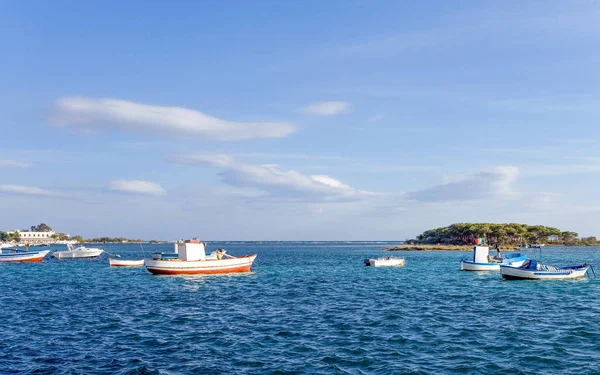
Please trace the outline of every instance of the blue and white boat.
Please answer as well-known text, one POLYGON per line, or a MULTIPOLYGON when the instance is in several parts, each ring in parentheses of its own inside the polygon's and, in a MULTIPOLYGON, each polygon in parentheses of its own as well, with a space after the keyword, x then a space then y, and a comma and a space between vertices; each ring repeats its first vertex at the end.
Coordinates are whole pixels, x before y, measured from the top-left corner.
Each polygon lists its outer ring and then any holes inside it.
POLYGON ((557 280, 583 278, 591 267, 591 264, 584 264, 576 266, 560 267, 561 268, 540 264, 534 258, 519 267, 507 265, 500 265, 500 270, 502 278, 508 280, 557 280))
POLYGON ((473 252, 473 258, 466 258, 461 261, 461 270, 466 271, 500 271, 500 265, 511 265, 515 267, 518 267, 524 264, 529 258, 525 255, 518 253, 509 254, 503 258, 493 258, 489 256, 489 247, 485 246, 475 246, 473 252))
POLYGON ((0 263, 7 262, 39 262, 50 252, 49 250, 39 251, 29 251, 28 248, 26 250, 16 249, 9 249, 8 248, 0 250, 0 263))

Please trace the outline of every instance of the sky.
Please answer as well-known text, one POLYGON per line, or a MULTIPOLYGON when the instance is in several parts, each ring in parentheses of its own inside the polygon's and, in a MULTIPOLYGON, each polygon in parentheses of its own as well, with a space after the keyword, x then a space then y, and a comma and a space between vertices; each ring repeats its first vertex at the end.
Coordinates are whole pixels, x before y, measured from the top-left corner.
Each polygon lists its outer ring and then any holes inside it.
POLYGON ((170 240, 195 236, 208 240, 405 240, 428 229, 458 222, 512 222, 547 225, 600 237, 600 150, 600 3, 596 1, 279 1, 54 1, 0 1, 0 230, 24 229, 44 221, 60 232, 87 237, 104 236, 170 240))

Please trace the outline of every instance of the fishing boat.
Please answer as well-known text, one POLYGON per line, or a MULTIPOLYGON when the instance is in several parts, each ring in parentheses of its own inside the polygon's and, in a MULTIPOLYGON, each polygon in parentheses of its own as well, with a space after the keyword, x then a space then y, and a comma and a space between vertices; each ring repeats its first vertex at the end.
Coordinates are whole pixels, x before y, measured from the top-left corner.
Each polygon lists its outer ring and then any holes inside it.
POLYGON ((83 246, 74 247, 72 244, 68 243, 67 245, 68 251, 56 251, 51 255, 57 259, 74 258, 90 258, 97 257, 105 251, 99 248, 87 248, 83 246))
POLYGON ((145 265, 148 271, 154 274, 176 275, 195 274, 222 274, 227 273, 250 272, 253 262, 258 254, 253 254, 240 257, 236 257, 226 254, 226 250, 218 249, 207 256, 205 250, 206 244, 194 239, 179 243, 174 244, 174 253, 157 253, 152 255, 153 260, 146 260, 145 265))
POLYGON ((466 258, 461 261, 461 270, 466 271, 500 271, 500 265, 510 265, 518 267, 525 263, 527 261, 528 257, 519 253, 509 254, 503 258, 492 258, 489 254, 489 247, 485 246, 474 246, 473 254, 473 258, 466 258))
POLYGON ((0 262, 39 262, 50 252, 49 250, 39 251, 28 251, 28 247, 26 250, 14 249, 6 249, 6 248, 0 251, 0 262))
POLYGON ((560 267, 549 266, 538 263, 534 258, 519 267, 507 265, 501 265, 500 270, 502 278, 506 280, 557 280, 583 278, 591 267, 591 264, 584 264, 576 266, 560 267))
POLYGON ((381 258, 377 258, 365 259, 364 262, 365 266, 381 267, 382 266, 404 266, 405 264, 405 260, 404 258, 396 257, 379 257, 381 258))
POLYGON ((109 265, 112 267, 134 267, 143 266, 145 262, 144 260, 125 260, 119 259, 109 258, 109 265))

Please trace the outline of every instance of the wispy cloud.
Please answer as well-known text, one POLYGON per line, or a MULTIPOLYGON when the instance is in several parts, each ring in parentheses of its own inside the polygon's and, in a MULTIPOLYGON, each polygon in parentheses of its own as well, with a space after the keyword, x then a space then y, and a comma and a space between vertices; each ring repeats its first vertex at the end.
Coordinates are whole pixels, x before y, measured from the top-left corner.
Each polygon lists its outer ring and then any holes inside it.
POLYGON ((284 137, 294 132, 296 126, 286 123, 260 122, 237 122, 224 120, 208 115, 196 110, 178 107, 156 106, 115 99, 96 99, 81 97, 66 97, 56 101, 50 121, 57 126, 71 126, 87 130, 94 130, 112 128, 138 132, 146 132, 171 136, 224 141, 235 141, 259 138, 273 138, 284 137))
POLYGON ((0 160, 0 168, 27 168, 31 167, 31 164, 29 163, 19 161, 11 160, 0 160))
POLYGON ((168 192, 158 184, 146 181, 136 180, 112 180, 109 185, 110 190, 134 194, 138 194, 158 196, 164 195, 168 192))
POLYGON ((349 103, 341 101, 325 101, 323 102, 315 103, 307 106, 301 109, 301 112, 311 115, 324 116, 331 116, 349 112, 351 110, 351 106, 349 103))
POLYGON ((14 194, 28 195, 41 196, 57 196, 60 195, 56 192, 36 187, 16 185, 0 185, 0 192, 14 194))
POLYGON ((371 122, 376 122, 381 120, 385 117, 384 116, 383 114, 377 114, 372 116, 366 121, 371 122))
POLYGON ((482 171, 472 175, 462 177, 456 176, 446 183, 421 190, 409 192, 405 195, 407 199, 425 203, 430 202, 467 201, 485 198, 515 198, 518 194, 516 190, 514 184, 519 174, 519 168, 508 166, 506 167, 497 167, 486 171, 482 171))
POLYGON ((267 164, 260 165, 239 163, 231 156, 222 154, 214 155, 192 154, 174 156, 170 158, 173 163, 210 166, 222 169, 220 175, 225 183, 234 186, 240 187, 255 188, 265 192, 271 196, 295 200, 356 200, 375 195, 374 193, 353 188, 327 175, 307 175, 291 170, 282 170, 277 165, 267 164))

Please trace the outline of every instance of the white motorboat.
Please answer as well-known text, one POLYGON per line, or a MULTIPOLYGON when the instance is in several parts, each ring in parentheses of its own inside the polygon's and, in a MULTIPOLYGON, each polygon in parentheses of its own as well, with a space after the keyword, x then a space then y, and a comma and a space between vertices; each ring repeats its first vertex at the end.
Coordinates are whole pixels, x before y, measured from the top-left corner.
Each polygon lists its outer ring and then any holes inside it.
POLYGON ((67 244, 68 250, 66 251, 56 251, 51 255, 57 259, 76 258, 86 258, 97 257, 105 251, 99 248, 87 248, 83 246, 74 247, 72 244, 67 244))
POLYGON ((193 240, 188 240, 183 243, 175 243, 175 253, 159 253, 153 254, 153 260, 145 260, 145 265, 148 271, 153 274, 174 275, 199 274, 216 274, 246 272, 250 272, 253 263, 257 255, 253 254, 240 257, 236 257, 226 254, 225 250, 222 249, 212 252, 208 257, 205 252, 205 248, 206 244, 195 239, 193 240))
POLYGON ((541 264, 533 259, 519 267, 515 267, 507 265, 501 265, 500 268, 502 278, 506 280, 557 280, 581 278, 585 276, 591 266, 590 264, 584 264, 576 266, 560 267, 561 268, 541 264))
POLYGON ((143 266, 145 262, 144 260, 123 260, 119 259, 109 258, 109 263, 111 267, 134 267, 143 266))
POLYGON ((489 255, 489 247, 485 246, 475 246, 473 252, 473 257, 470 259, 463 259, 461 262, 461 270, 466 271, 500 271, 500 265, 510 265, 515 267, 519 267, 527 261, 528 257, 526 256, 522 256, 518 253, 510 254, 503 258, 491 258, 489 255))
POLYGON ((366 259, 364 261, 365 266, 381 267, 382 266, 404 266, 405 264, 405 260, 404 258, 396 257, 382 257, 378 258, 374 258, 366 259))

